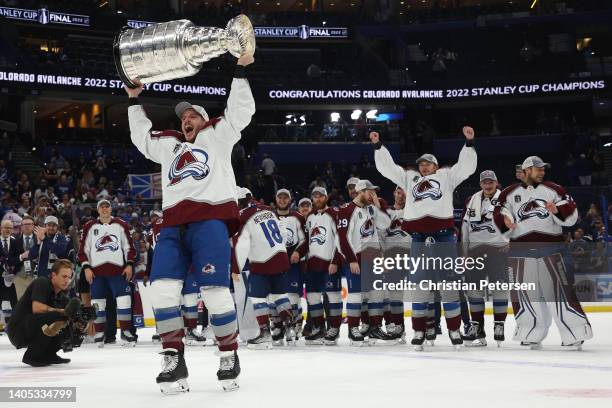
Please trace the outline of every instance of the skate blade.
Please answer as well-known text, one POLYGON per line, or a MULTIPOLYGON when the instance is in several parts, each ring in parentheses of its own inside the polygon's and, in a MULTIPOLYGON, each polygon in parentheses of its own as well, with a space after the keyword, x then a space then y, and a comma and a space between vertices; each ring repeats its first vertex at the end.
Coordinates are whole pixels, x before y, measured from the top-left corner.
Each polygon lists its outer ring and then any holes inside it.
POLYGON ((198 346, 202 347, 206 346, 206 341, 188 340, 186 342, 185 340, 185 345, 190 346, 198 346))
POLYGON ((297 339, 293 338, 291 339, 286 339, 286 344, 287 346, 296 347, 297 345, 297 339))
POLYGON ((533 343, 530 345, 530 349, 533 350, 542 350, 542 348, 543 348, 541 343, 533 343))
POLYGON ((103 342, 99 342, 96 344, 97 348, 101 348, 100 349, 104 348, 105 344, 103 342))
POLYGON ((275 341, 271 344, 275 347, 284 347, 285 344, 284 343, 281 339, 280 341, 275 341))
POLYGON ((229 392, 237 390, 239 388, 238 379, 231 379, 229 380, 221 380, 220 382, 222 387, 224 391, 229 392))
POLYGON ((465 347, 482 347, 487 346, 487 344, 486 340, 482 339, 483 340, 477 340, 467 343, 468 342, 464 342, 465 347))
POLYGON ((128 348, 132 348, 136 346, 136 342, 123 341, 121 344, 122 347, 128 348))
POLYGON ((185 392, 189 392, 188 384, 186 379, 181 379, 174 382, 160 383, 159 384, 161 392, 165 395, 174 395, 185 392))
POLYGON ((433 347, 435 344, 434 340, 427 340, 427 343, 428 345, 433 347))
POLYGON ((419 352, 424 350, 424 346, 422 345, 413 345, 413 350, 419 352))
POLYGON ((305 340, 305 344, 308 345, 322 345, 324 344, 322 340, 305 340))
POLYGON ((257 350, 268 350, 272 349, 272 345, 273 344, 269 343, 251 344, 247 343, 247 347, 248 349, 257 350))
POLYGON ((579 344, 575 345, 562 345, 563 349, 571 351, 583 351, 582 344, 579 344))
POLYGON ((497 346, 498 348, 502 348, 502 345, 503 341, 497 341, 497 346))
POLYGON ((399 338, 401 339, 397 339, 396 342, 398 344, 406 344, 407 342, 405 338, 399 338))
POLYGON ((457 351, 462 351, 464 349, 464 345, 462 344, 457 344, 453 345, 454 350, 457 351))
POLYGON ((350 346, 357 347, 362 347, 367 346, 365 339, 364 341, 350 340, 350 346))
POLYGON ((324 343, 324 345, 329 346, 334 346, 338 344, 337 341, 338 340, 325 340, 324 343))

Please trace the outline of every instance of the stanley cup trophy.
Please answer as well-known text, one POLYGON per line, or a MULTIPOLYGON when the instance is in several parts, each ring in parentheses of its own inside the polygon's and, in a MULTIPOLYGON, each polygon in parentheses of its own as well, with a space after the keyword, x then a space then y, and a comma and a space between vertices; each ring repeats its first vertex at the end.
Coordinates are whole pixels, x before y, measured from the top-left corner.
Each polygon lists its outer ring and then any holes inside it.
POLYGON ((255 52, 255 36, 251 21, 244 15, 239 15, 228 22, 225 29, 213 27, 198 27, 188 20, 179 20, 156 24, 136 29, 124 29, 116 35, 113 48, 115 64, 120 78, 129 88, 136 88, 139 84, 165 81, 194 75, 200 70, 203 63, 229 51, 235 57, 255 52))

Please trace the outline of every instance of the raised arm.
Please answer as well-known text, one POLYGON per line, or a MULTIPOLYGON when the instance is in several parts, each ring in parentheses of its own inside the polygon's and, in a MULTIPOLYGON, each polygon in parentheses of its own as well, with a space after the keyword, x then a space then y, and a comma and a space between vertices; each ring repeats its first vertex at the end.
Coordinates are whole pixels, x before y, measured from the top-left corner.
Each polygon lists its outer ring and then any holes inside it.
POLYGON ((129 97, 128 118, 129 121, 130 135, 132 142, 145 157, 157 163, 161 163, 160 148, 160 139, 151 137, 152 122, 148 118, 138 98, 143 89, 142 85, 137 88, 132 89, 127 87, 124 87, 129 97))
POLYGON ((475 134, 473 128, 467 126, 462 129, 466 141, 465 144, 461 150, 459 156, 457 163, 450 168, 450 175, 454 186, 456 186, 473 174, 476 170, 477 166, 477 154, 475 148, 473 147, 475 134))
POLYGON ((407 177, 408 172, 400 166, 395 163, 388 150, 381 144, 378 132, 371 132, 369 136, 374 146, 375 151, 374 156, 376 169, 385 177, 406 190, 408 175, 407 177))

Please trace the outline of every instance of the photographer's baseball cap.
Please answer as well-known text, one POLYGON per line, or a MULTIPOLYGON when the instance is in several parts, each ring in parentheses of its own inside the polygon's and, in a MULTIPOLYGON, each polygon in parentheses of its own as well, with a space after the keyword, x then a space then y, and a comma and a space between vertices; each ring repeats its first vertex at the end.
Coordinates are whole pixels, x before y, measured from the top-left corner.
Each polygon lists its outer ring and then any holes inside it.
POLYGON ((44 224, 46 224, 53 223, 57 225, 59 224, 58 219, 57 217, 53 216, 46 216, 44 220, 44 224))
POLYGON ((434 165, 438 165, 438 162, 436 157, 432 154, 426 153, 428 154, 424 154, 417 159, 416 162, 417 166, 421 161, 426 161, 436 164, 434 165))
POLYGON ((284 188, 283 189, 279 189, 276 193, 276 197, 277 197, 282 194, 285 194, 289 196, 289 198, 291 198, 291 194, 289 190, 284 188))
POLYGON ((312 201, 308 198, 303 198, 299 200, 298 205, 298 206, 302 206, 303 204, 307 204, 311 206, 312 206, 312 201))
POLYGON ((494 171, 490 170, 486 170, 480 173, 480 182, 484 181, 485 180, 491 180, 496 181, 498 180, 494 171))
POLYGON ((203 117, 205 121, 209 121, 209 117, 207 113, 203 107, 198 105, 193 105, 190 103, 185 101, 181 101, 183 102, 178 103, 175 108, 175 112, 180 120, 183 113, 186 109, 193 109, 203 117))
POLYGON ((550 164, 543 161, 540 157, 536 156, 528 156, 524 161, 520 167, 524 170, 530 167, 545 168, 549 168, 550 164))
POLYGON ((313 188, 313 189, 311 193, 311 197, 312 196, 316 193, 318 193, 324 196, 326 196, 328 195, 326 189, 322 187, 317 187, 313 188))
POLYGON ((358 180, 360 181, 356 184, 355 189, 357 192, 365 190, 375 190, 379 189, 379 187, 374 185, 368 180, 358 180))
POLYGON ((98 201, 96 209, 103 205, 106 205, 111 206, 111 205, 110 201, 106 199, 103 199, 98 201))
POLYGON ((355 185, 359 182, 359 178, 355 177, 350 177, 352 178, 349 178, 346 184, 347 188, 350 185, 355 185))

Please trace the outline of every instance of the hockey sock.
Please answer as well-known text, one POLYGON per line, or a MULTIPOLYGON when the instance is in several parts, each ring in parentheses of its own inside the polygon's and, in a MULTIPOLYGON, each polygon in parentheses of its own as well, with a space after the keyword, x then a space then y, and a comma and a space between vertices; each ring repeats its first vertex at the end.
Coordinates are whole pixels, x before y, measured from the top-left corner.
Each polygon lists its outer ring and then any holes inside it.
POLYGON ((479 298, 469 297, 469 301, 470 309, 471 320, 477 322, 481 325, 483 325, 484 321, 485 303, 483 298, 479 298))
POLYGON ((238 346, 237 341, 237 330, 236 313, 233 299, 228 288, 222 287, 202 287, 201 290, 203 300, 206 304, 209 310, 211 326, 217 340, 219 351, 230 351, 237 350, 238 346))
POLYGON ((422 303, 412 302, 412 326, 414 331, 421 331, 425 333, 427 324, 428 304, 426 303, 422 303))
POLYGON ((131 302, 131 296, 127 295, 116 297, 117 311, 117 318, 121 330, 130 330, 132 327, 131 302))
POLYGON ((197 293, 191 293, 182 295, 182 302, 181 309, 185 328, 194 329, 197 327, 198 319, 198 314, 197 305, 198 301, 197 297, 197 293))
POLYGON ((96 333, 104 333, 106 324, 106 299, 92 299, 91 302, 92 306, 97 305, 96 312, 96 317, 94 321, 94 328, 96 333))
POLYGON ((509 304, 507 297, 503 299, 493 299, 494 319, 494 321, 499 322, 505 321, 507 316, 508 302, 509 304))
POLYGON ((254 311, 258 324, 261 330, 268 327, 269 317, 269 306, 265 298, 258 298, 250 297, 251 301, 253 305, 254 311))
POLYGON ((360 323, 361 310, 362 304, 362 295, 359 291, 358 293, 348 293, 347 298, 347 321, 349 328, 358 327, 360 323))
POLYGON ((460 302, 444 302, 443 305, 445 318, 448 330, 450 331, 459 330, 461 323, 461 317, 460 302))

